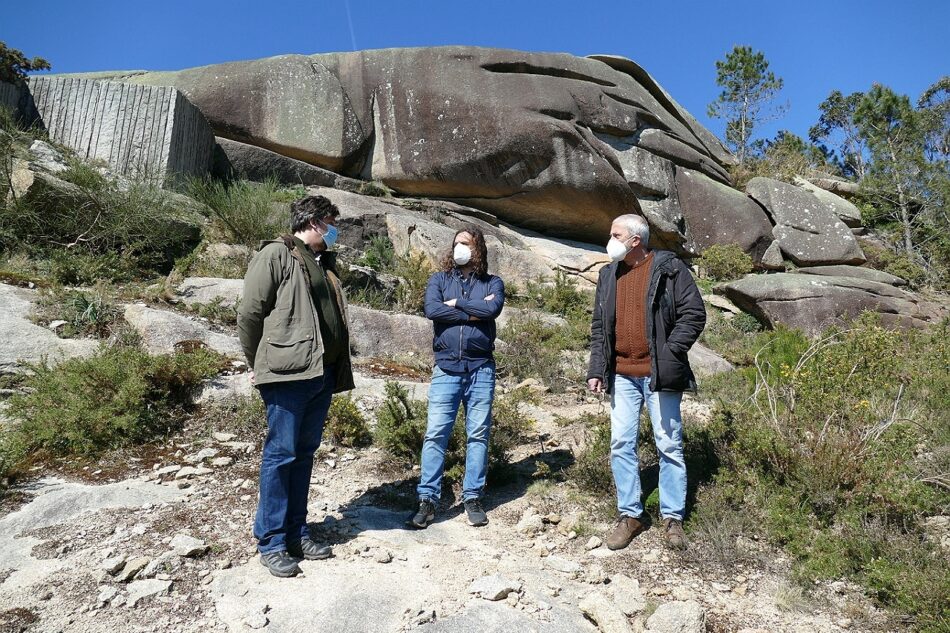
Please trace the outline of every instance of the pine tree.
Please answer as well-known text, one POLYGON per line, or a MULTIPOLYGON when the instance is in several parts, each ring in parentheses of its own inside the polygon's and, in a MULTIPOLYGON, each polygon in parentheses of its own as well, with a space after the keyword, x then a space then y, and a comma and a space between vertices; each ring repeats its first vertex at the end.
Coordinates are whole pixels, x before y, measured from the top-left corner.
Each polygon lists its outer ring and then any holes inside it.
POLYGON ((779 116, 787 109, 787 105, 771 106, 783 86, 783 80, 769 70, 769 63, 762 52, 757 52, 747 46, 736 46, 724 59, 716 62, 717 74, 716 84, 723 89, 716 100, 708 105, 709 117, 726 119, 726 141, 732 147, 741 163, 745 163, 749 155, 752 135, 758 125, 779 116))

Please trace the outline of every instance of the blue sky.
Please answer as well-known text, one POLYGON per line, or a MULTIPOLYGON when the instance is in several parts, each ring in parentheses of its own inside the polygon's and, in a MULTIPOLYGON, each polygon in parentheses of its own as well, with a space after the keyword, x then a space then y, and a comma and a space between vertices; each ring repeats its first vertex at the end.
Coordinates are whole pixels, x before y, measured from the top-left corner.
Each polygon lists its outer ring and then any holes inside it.
POLYGON ((848 92, 865 89, 877 81, 915 98, 950 68, 950 0, 836 0, 783 2, 742 0, 589 2, 490 0, 459 2, 426 0, 329 0, 308 2, 287 0, 212 2, 165 0, 161 2, 48 0, 42 3, 6 2, 0 14, 0 40, 29 54, 47 57, 58 72, 116 69, 172 69, 287 53, 312 53, 374 48, 459 44, 587 54, 606 53, 622 55, 640 62, 685 107, 721 137, 723 124, 706 118, 706 106, 717 94, 714 62, 739 43, 765 52, 775 73, 786 81, 783 96, 792 106, 783 118, 764 127, 759 136, 770 136, 782 128, 804 136, 817 117, 817 106, 833 88, 848 92))

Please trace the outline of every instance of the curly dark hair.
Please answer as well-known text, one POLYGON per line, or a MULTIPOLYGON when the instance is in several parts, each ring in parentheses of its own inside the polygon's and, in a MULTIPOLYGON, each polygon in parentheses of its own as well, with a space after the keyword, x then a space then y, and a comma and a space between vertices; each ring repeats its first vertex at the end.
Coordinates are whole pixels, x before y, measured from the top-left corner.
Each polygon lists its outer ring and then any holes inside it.
POLYGON ((455 241, 458 236, 463 233, 469 234, 472 238, 472 257, 471 262, 474 268, 474 273, 479 277, 485 277, 488 273, 488 264, 487 247, 483 232, 477 227, 473 225, 466 225, 455 233, 448 251, 443 258, 441 262, 442 271, 448 272, 457 266, 454 261, 453 256, 455 241))
POLYGON ((307 229, 311 221, 321 221, 327 218, 336 218, 340 214, 339 210, 328 198, 318 195, 310 195, 297 200, 290 204, 290 227, 293 234, 307 229))

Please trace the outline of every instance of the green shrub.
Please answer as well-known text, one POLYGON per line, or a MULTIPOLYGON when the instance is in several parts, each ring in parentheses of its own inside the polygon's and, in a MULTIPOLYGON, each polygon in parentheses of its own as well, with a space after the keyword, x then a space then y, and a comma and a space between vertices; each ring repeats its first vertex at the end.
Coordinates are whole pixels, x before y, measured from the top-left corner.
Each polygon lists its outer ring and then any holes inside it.
POLYGON ((70 188, 41 187, 27 199, 10 200, 0 206, 0 226, 4 227, 1 246, 8 252, 21 252, 31 256, 53 259, 54 276, 64 283, 90 283, 98 279, 122 280, 146 274, 167 273, 175 259, 192 248, 200 236, 200 217, 186 198, 168 193, 146 181, 126 183, 122 186, 104 178, 90 166, 74 161, 64 176, 73 179, 75 186, 70 188))
POLYGON ((724 245, 716 244, 705 249, 702 255, 697 261, 698 266, 705 277, 717 281, 726 281, 736 279, 753 271, 753 263, 751 257, 744 252, 737 244, 728 244, 724 245))
POLYGON ((67 360, 54 367, 42 364, 29 366, 32 374, 24 380, 25 393, 14 395, 8 401, 9 409, 4 413, 17 422, 4 430, 0 444, 7 464, 15 464, 39 452, 54 455, 94 455, 109 449, 146 442, 166 435, 179 427, 191 405, 192 395, 203 380, 217 374, 223 367, 222 356, 206 350, 151 357, 144 351, 134 348, 105 348, 92 357, 67 360))
POLYGON ((950 608, 945 599, 950 582, 950 571, 940 560, 936 545, 922 538, 921 518, 945 512, 950 500, 944 477, 950 466, 950 425, 941 422, 950 408, 950 327, 946 322, 927 331, 893 331, 882 328, 875 315, 865 315, 843 330, 830 329, 814 342, 787 330, 757 335, 771 341, 756 354, 752 365, 733 374, 731 390, 719 396, 714 442, 722 466, 715 475, 718 505, 728 500, 732 511, 749 513, 769 537, 786 548, 796 563, 796 574, 803 580, 849 577, 864 585, 882 604, 905 613, 917 613, 921 630, 937 630, 950 619, 950 608))
POLYGON ((385 401, 377 413, 377 422, 374 439, 375 443, 395 457, 409 464, 418 464, 421 454, 421 450, 427 426, 427 411, 425 401, 411 399, 406 388, 395 381, 387 381, 385 385, 385 401))
POLYGON ((335 444, 340 446, 355 447, 368 446, 372 441, 372 435, 365 418, 350 395, 344 396, 337 396, 333 397, 326 422, 324 434, 335 444))
POLYGON ((395 307, 397 311, 416 314, 423 314, 425 290, 429 279, 434 271, 427 257, 421 253, 412 252, 396 257, 395 264, 390 273, 402 279, 396 290, 395 307))
POLYGON ((255 247, 263 240, 271 240, 283 233, 289 233, 289 211, 280 214, 275 208, 275 199, 279 199, 282 188, 276 180, 270 179, 260 184, 244 180, 226 182, 205 178, 190 180, 187 185, 188 194, 208 208, 212 225, 211 236, 213 240, 255 247))
POLYGON ((540 314, 525 313, 509 320, 498 336, 505 342, 495 354, 501 375, 520 381, 529 378, 538 378, 554 391, 562 390, 575 381, 564 373, 562 355, 565 351, 586 349, 590 324, 579 319, 565 326, 547 323, 540 314))
MULTIPOLYGON (((427 428, 427 406, 425 401, 411 399, 405 387, 394 381, 386 382, 386 400, 377 414, 377 424, 374 442, 395 457, 410 464, 418 465, 427 428)), ((506 397, 496 399, 493 406, 492 423, 489 445, 489 479, 493 480, 505 470, 511 451, 533 427, 534 421, 523 412, 523 405, 531 398, 525 390, 517 390, 506 397)), ((448 481, 459 481, 464 473, 466 436, 464 417, 464 406, 461 406, 445 454, 445 476, 448 481)))
POLYGON ((919 262, 911 260, 906 253, 898 252, 889 248, 882 247, 872 242, 864 240, 861 245, 869 266, 896 276, 906 280, 911 287, 918 288, 925 284, 928 279, 928 271, 919 262))

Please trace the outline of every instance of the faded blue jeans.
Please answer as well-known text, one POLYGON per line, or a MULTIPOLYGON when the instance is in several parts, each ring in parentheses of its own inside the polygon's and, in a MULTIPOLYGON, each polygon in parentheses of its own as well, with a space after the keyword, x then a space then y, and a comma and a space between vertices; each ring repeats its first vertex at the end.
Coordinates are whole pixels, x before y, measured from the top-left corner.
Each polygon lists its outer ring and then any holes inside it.
POLYGON ((683 451, 683 428, 680 409, 682 392, 652 392, 649 387, 650 377, 643 378, 615 375, 611 399, 611 466, 617 490, 619 513, 638 518, 643 511, 638 452, 638 440, 641 409, 645 402, 650 417, 659 458, 659 487, 660 511, 662 518, 684 519, 687 489, 686 468, 683 451))
POLYGON ((492 361, 470 372, 447 372, 435 366, 429 391, 427 429, 422 449, 420 482, 417 488, 418 497, 437 503, 440 498, 446 451, 460 405, 464 402, 466 417, 466 461, 462 495, 463 501, 480 498, 483 494, 487 473, 488 451, 495 382, 495 366, 492 361))
POLYGON ((320 444, 335 384, 334 367, 325 367, 323 376, 305 380, 274 383, 260 385, 259 390, 266 407, 269 431, 264 443, 260 474, 259 502, 254 527, 254 535, 258 540, 258 551, 264 553, 286 550, 288 542, 296 542, 309 537, 307 522, 307 503, 315 452, 320 444))

